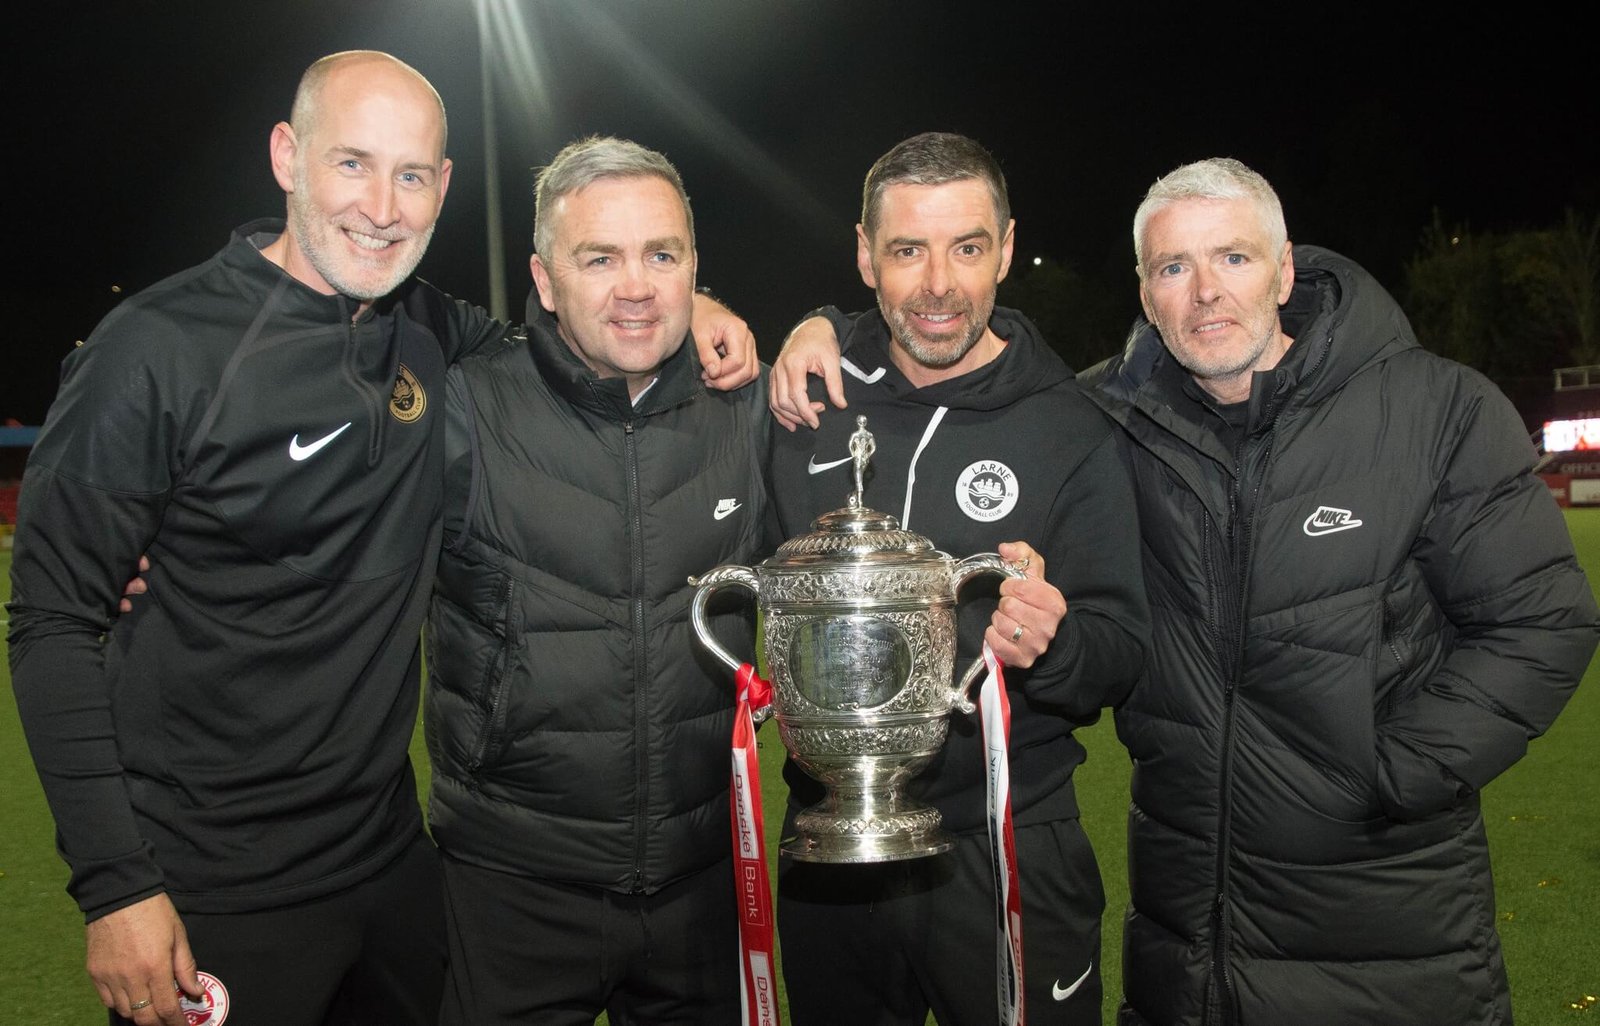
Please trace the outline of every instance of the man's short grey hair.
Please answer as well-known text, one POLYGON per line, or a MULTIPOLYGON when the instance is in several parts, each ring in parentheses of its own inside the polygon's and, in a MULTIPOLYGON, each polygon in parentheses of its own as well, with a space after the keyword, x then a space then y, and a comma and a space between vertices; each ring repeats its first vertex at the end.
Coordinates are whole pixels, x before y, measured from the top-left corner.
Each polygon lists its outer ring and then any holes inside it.
POLYGON ((689 230, 689 245, 694 246, 694 225, 692 209, 679 172, 664 155, 631 141, 607 136, 592 136, 569 144, 558 153, 549 165, 539 172, 535 185, 534 247, 537 253, 550 258, 555 235, 554 210, 562 198, 602 179, 653 177, 661 178, 672 185, 683 205, 689 230))
POLYGON ((861 223, 869 239, 875 235, 884 192, 891 186, 905 184, 933 186, 974 179, 983 181, 989 189, 997 217, 998 230, 1003 237, 1011 216, 1005 178, 996 159, 975 140, 953 133, 929 132, 906 139, 884 154, 869 170, 863 188, 861 223))
POLYGON ((1210 158, 1181 166, 1156 180, 1138 207, 1133 221, 1133 233, 1138 273, 1144 277, 1144 235, 1148 220, 1171 203, 1188 199, 1219 200, 1248 199, 1255 204, 1263 227, 1268 235, 1270 249, 1274 257, 1280 256, 1288 237, 1281 202, 1267 180, 1238 160, 1231 158, 1210 158))
POLYGON ((387 63, 414 76, 431 95, 437 107, 441 130, 440 145, 441 157, 446 151, 448 129, 447 116, 442 99, 429 81, 414 68, 390 54, 371 50, 350 50, 327 55, 312 63, 303 74, 297 88, 291 109, 290 122, 296 136, 302 139, 310 138, 314 133, 320 111, 321 91, 331 73, 343 65, 355 63, 387 63))

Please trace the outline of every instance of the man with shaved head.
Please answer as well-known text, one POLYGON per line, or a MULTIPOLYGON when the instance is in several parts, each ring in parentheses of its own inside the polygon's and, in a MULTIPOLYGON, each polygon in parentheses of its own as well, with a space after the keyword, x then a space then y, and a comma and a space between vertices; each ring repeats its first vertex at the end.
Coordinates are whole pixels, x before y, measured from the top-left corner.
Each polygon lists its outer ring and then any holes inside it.
POLYGON ((247 223, 215 257, 125 300, 64 363, 62 384, 25 473, 13 571, 10 652, 17 702, 87 925, 87 968, 114 1021, 179 1024, 198 1009, 233 1022, 432 1024, 437 1014, 445 954, 437 856, 423 831, 408 754, 421 678, 417 639, 432 589, 441 533, 444 374, 448 363, 503 336, 506 326, 414 278, 451 181, 444 108, 430 83, 389 54, 357 50, 320 59, 303 77, 290 120, 271 130, 271 169, 287 197, 287 220, 247 223), (150 595, 117 617, 118 594, 143 552, 151 554, 150 595))

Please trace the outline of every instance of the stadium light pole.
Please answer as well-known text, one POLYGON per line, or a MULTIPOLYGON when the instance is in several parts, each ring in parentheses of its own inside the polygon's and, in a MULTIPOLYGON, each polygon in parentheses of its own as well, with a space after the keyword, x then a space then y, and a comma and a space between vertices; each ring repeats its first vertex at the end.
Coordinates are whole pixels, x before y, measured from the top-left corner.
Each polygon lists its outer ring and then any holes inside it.
POLYGON ((498 171, 498 145, 491 66, 491 39, 487 6, 492 0, 472 0, 477 21, 480 50, 481 99, 484 143, 485 210, 489 292, 488 309, 492 316, 504 321, 510 321, 506 290, 504 246, 502 226, 500 186, 498 171))

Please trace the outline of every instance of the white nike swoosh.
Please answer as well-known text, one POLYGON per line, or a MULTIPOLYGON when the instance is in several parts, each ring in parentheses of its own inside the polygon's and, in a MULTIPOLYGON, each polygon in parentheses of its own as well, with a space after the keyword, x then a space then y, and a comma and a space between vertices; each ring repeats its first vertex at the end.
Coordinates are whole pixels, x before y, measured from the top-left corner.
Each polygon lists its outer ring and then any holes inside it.
POLYGON ((1058 979, 1052 984, 1052 998, 1058 1002, 1065 1000, 1081 988, 1093 971, 1094 965, 1092 960, 1081 976, 1066 988, 1062 988, 1058 979))
POLYGON ((1305 534, 1312 537, 1354 529, 1364 525, 1361 520, 1349 520, 1344 522, 1322 525, 1313 524, 1309 522, 1303 528, 1305 534))
POLYGON ((720 506, 713 510, 714 519, 720 520, 725 518, 742 507, 742 503, 736 503, 731 506, 725 508, 720 506))
POLYGON ((300 445, 298 441, 298 433, 293 437, 289 445, 289 455, 291 459, 298 462, 306 460, 318 452, 351 426, 353 422, 347 422, 345 425, 322 437, 304 446, 300 445))
POLYGON ((814 475, 851 461, 853 457, 849 456, 829 462, 819 464, 815 460, 814 454, 808 463, 808 473, 814 475))

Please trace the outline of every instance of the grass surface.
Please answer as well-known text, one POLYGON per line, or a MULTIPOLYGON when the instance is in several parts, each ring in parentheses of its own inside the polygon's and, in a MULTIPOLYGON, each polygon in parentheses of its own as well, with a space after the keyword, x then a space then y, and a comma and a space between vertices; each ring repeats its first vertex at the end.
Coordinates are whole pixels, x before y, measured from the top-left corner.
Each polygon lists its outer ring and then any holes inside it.
MULTIPOLYGON (((1600 992, 1600 822, 1595 795, 1600 784, 1600 672, 1593 668, 1551 733, 1534 743, 1527 757, 1484 792, 1484 807, 1496 872, 1498 914, 1519 1026, 1551 1026, 1600 1020, 1600 1005, 1590 1007, 1600 992)), ((0 664, 0 910, 0 1023, 65 1026, 106 1021, 82 967, 82 919, 63 889, 67 872, 54 853, 52 827, 17 721, 8 668, 0 664)), ((1107 986, 1106 1022, 1113 1021, 1120 966, 1120 914, 1126 901, 1124 824, 1129 766, 1108 719, 1080 735, 1091 756, 1076 778, 1084 824, 1098 852, 1107 894, 1103 965, 1107 986)), ((762 754, 769 853, 775 853, 784 795, 778 768, 782 754, 772 730, 762 730, 762 754)), ((1600 509, 1568 512, 1569 527, 1591 582, 1600 581, 1600 509)), ((428 770, 419 730, 411 746, 421 788, 427 788, 428 770)), ((0 552, 0 597, 9 597, 10 552, 0 552)), ((974 938, 975 952, 987 954, 990 938, 974 938)))

